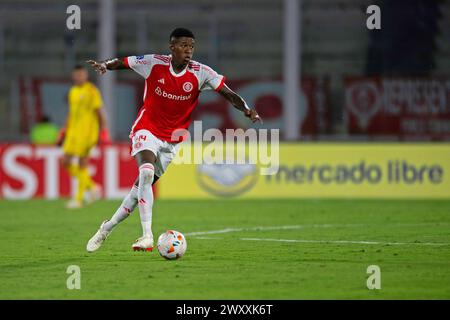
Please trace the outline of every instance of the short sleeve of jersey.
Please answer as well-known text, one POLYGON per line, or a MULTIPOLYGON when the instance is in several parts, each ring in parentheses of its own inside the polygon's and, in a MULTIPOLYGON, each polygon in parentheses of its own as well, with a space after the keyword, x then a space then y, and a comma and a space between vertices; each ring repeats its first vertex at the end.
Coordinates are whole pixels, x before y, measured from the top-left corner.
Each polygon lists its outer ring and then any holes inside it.
POLYGON ((207 65, 201 65, 200 70, 199 79, 200 77, 200 84, 199 86, 201 91, 206 90, 212 90, 219 91, 222 87, 224 84, 225 80, 225 76, 219 74, 207 65))
POLYGON ((102 107, 103 105, 103 101, 99 90, 94 86, 93 88, 93 92, 92 107, 94 109, 98 109, 102 107))
POLYGON ((141 76, 146 79, 150 74, 152 66, 153 57, 152 53, 147 55, 133 56, 125 57, 123 63, 128 67, 132 69, 141 76))

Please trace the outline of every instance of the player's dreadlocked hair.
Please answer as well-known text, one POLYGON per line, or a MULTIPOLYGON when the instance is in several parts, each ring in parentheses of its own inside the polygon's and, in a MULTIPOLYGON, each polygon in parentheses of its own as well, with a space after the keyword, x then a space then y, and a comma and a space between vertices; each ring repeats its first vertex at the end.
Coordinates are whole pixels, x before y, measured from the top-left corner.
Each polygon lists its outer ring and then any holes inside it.
POLYGON ((170 35, 169 40, 171 40, 174 38, 187 37, 195 39, 193 32, 188 29, 184 28, 177 28, 173 30, 170 35))

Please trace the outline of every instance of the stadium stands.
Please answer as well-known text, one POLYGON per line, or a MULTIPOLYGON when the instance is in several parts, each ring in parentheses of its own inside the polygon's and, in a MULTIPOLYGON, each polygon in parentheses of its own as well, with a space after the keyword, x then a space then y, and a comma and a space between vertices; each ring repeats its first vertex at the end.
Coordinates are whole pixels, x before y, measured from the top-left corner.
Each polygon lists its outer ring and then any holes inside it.
MULTIPOLYGON (((167 35, 175 24, 188 26, 195 30, 198 41, 195 58, 206 63, 227 74, 230 79, 281 78, 282 68, 283 32, 282 28, 283 14, 282 1, 260 0, 242 1, 238 3, 224 0, 208 1, 185 1, 181 4, 175 0, 133 1, 116 0, 117 16, 117 55, 122 56, 135 53, 156 52, 165 52, 167 47, 167 35)), ((2 115, 0 122, 0 139, 20 130, 18 113, 20 101, 17 97, 19 76, 35 76, 67 78, 67 74, 75 63, 90 57, 96 58, 98 53, 97 31, 98 27, 97 0, 78 0, 82 13, 82 33, 65 29, 66 3, 47 0, 37 2, 26 0, 0 2, 0 81, 2 85, 0 91, 0 111, 2 115)), ((370 39, 365 24, 367 16, 364 9, 374 1, 364 0, 302 0, 302 74, 329 77, 333 128, 332 133, 337 134, 345 133, 343 117, 344 94, 342 77, 346 75, 365 75, 370 39)), ((440 6, 434 55, 435 67, 429 70, 431 74, 448 74, 450 70, 450 45, 447 40, 450 35, 450 4, 443 2, 440 6)), ((132 79, 134 75, 122 73, 118 79, 132 79)))

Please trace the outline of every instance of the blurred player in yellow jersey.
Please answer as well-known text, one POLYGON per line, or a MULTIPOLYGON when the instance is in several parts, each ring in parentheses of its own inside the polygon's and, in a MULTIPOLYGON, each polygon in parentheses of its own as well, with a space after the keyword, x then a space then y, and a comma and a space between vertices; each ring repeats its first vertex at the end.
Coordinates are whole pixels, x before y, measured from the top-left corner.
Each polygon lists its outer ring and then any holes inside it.
POLYGON ((101 187, 92 180, 87 167, 91 149, 99 142, 99 136, 102 143, 106 143, 110 142, 108 130, 106 124, 106 118, 103 109, 103 103, 100 92, 95 85, 88 80, 88 70, 82 66, 76 65, 72 72, 72 80, 74 84, 71 88, 68 95, 69 112, 66 122, 66 126, 63 130, 64 139, 63 146, 63 165, 72 177, 76 178, 78 183, 78 187, 75 198, 71 199, 67 204, 67 208, 81 208, 84 203, 84 195, 87 190, 89 194, 87 201, 90 202, 97 200, 101 194, 101 187))

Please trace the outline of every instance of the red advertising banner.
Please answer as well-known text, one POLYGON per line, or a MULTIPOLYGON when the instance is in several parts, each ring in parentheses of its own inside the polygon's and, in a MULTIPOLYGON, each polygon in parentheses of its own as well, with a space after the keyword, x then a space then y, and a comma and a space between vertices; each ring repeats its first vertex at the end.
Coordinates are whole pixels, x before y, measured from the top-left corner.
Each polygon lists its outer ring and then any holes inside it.
MULTIPOLYGON (((19 82, 20 92, 19 97, 20 105, 21 129, 22 133, 27 133, 32 125, 36 121, 44 114, 51 115, 52 121, 63 125, 67 110, 66 96, 71 83, 66 79, 31 77, 33 78, 21 78, 19 82)), ((264 128, 271 129, 280 129, 281 136, 283 133, 284 122, 283 115, 283 98, 284 94, 283 83, 281 79, 249 79, 245 80, 227 80, 227 84, 247 101, 248 105, 256 108, 264 120, 264 128)), ((299 111, 299 121, 302 137, 328 133, 330 128, 329 101, 329 83, 328 78, 322 78, 303 76, 301 83, 299 111)), ((206 90, 200 95, 199 104, 194 110, 193 119, 202 121, 204 130, 211 128, 218 128, 224 131, 228 128, 241 128, 245 129, 253 126, 251 122, 231 106, 222 96, 211 90, 206 90)), ((115 108, 116 112, 120 112, 120 117, 116 116, 115 127, 122 139, 126 139, 130 128, 142 103, 142 97, 144 89, 144 81, 133 80, 131 81, 118 81, 115 100, 117 101, 115 108)))
MULTIPOLYGON (((264 120, 264 128, 273 129, 279 129, 283 136, 284 119, 283 118, 283 99, 284 93, 282 80, 233 80, 226 83, 240 95, 244 97, 249 106, 255 107, 264 120)), ((328 133, 330 128, 329 100, 329 83, 328 79, 321 79, 305 76, 301 82, 299 113, 299 126, 302 136, 312 136, 328 133)), ((240 112, 235 110, 225 99, 215 93, 206 92, 202 94, 198 107, 194 110, 193 119, 202 120, 204 129, 211 127, 219 128, 223 131, 229 128, 241 128, 245 129, 253 126, 240 112)))
POLYGON ((372 136, 394 136, 400 139, 441 140, 450 138, 450 79, 444 78, 393 78, 371 77, 348 77, 344 79, 346 100, 345 106, 348 134, 360 134, 372 136))
MULTIPOLYGON (((63 169, 60 163, 62 152, 60 148, 49 146, 34 146, 27 144, 0 144, 0 198, 15 199, 43 198, 52 199, 71 196, 75 191, 76 184, 63 169)), ((128 143, 93 148, 89 169, 95 181, 103 186, 103 196, 108 199, 118 199, 124 197, 129 191, 137 176, 137 169, 134 160, 130 155, 128 143)))

